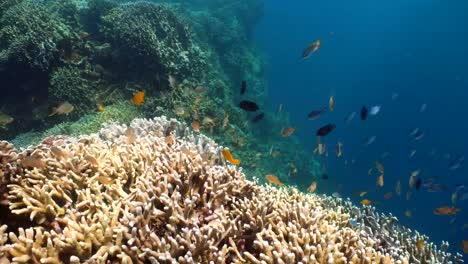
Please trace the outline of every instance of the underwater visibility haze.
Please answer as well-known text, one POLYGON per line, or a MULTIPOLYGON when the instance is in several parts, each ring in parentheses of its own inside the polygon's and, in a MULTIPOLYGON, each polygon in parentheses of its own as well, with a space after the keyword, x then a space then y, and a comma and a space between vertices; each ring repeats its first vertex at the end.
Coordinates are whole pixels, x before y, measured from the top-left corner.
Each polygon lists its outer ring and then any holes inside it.
POLYGON ((468 260, 468 215, 467 156, 468 49, 468 4, 462 0, 446 1, 320 1, 236 0, 156 0, 148 1, 118 0, 0 0, 0 263, 462 263, 468 260))

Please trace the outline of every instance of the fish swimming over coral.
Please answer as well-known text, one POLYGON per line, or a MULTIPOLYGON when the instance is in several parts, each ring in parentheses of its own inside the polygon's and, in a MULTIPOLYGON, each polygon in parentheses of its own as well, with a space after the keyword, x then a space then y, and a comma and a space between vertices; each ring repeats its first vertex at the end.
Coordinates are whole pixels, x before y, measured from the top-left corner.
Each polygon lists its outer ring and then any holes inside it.
POLYGON ((14 118, 2 112, 0 112, 0 128, 2 128, 11 123, 14 121, 14 118))
POLYGON ((60 115, 67 115, 71 113, 74 109, 74 106, 67 101, 65 101, 55 108, 53 110, 51 114, 49 114, 49 116, 60 115))
POLYGON ((239 103, 239 107, 244 110, 250 112, 254 112, 258 110, 259 110, 259 106, 255 102, 247 100, 243 100, 239 103))
POLYGON ((145 92, 143 91, 139 91, 141 92, 138 92, 133 96, 132 101, 135 106, 139 106, 143 104, 145 97, 145 92))
POLYGON ((318 136, 322 137, 326 136, 332 132, 336 127, 336 125, 331 123, 328 124, 323 126, 319 128, 316 132, 316 136, 318 136))
POLYGON ((307 116, 309 120, 315 120, 317 119, 325 113, 327 109, 328 108, 324 107, 323 108, 316 110, 311 111, 307 116))

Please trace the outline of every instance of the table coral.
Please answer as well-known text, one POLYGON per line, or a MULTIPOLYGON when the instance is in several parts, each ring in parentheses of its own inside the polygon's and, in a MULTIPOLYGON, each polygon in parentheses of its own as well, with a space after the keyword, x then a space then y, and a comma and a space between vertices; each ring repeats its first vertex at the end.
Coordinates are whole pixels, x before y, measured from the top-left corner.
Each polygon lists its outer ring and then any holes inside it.
POLYGON ((411 263, 418 263, 422 260, 443 263, 458 259, 432 246, 428 246, 420 253, 407 230, 397 228, 396 221, 392 220, 392 226, 399 234, 378 236, 374 225, 386 226, 387 217, 365 210, 350 212, 358 209, 337 199, 311 194, 303 194, 292 188, 277 189, 246 180, 241 170, 226 163, 221 154, 222 147, 206 136, 193 132, 177 120, 162 117, 153 119, 135 119, 130 125, 108 124, 96 134, 75 138, 67 137, 49 137, 36 147, 31 147, 19 153, 7 142, 0 142, 0 169, 7 201, 1 202, 4 213, 0 225, 0 261, 11 261, 15 263, 325 263, 411 263), (349 225, 350 215, 358 216, 363 225, 371 229, 356 229, 349 225), (390 238, 394 243, 381 243, 390 238), (372 218, 375 223, 366 223, 372 218))

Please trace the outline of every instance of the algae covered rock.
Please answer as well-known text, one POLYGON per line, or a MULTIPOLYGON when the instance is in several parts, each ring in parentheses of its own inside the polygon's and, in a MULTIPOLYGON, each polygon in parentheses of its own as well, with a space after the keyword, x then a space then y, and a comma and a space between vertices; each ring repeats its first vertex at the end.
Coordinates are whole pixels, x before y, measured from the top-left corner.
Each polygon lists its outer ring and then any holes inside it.
POLYGON ((157 71, 187 78, 200 74, 204 67, 204 57, 202 52, 196 43, 188 27, 169 7, 147 2, 137 2, 123 5, 113 9, 107 15, 102 18, 102 32, 119 54, 136 60, 147 69, 149 68, 157 71))
POLYGON ((25 64, 32 68, 37 68, 43 70, 47 70, 51 64, 59 55, 60 46, 73 38, 73 34, 70 27, 58 16, 48 11, 44 5, 35 1, 22 1, 22 2, 12 6, 5 11, 0 20, 1 29, 0 30, 0 65, 12 62, 25 64))

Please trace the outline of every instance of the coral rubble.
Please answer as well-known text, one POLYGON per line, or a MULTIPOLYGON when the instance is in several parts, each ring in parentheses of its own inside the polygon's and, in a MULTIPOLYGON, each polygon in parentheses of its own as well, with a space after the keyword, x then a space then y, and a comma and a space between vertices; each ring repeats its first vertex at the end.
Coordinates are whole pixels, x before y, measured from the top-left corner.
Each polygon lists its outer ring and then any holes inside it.
POLYGON ((415 242, 419 235, 399 227, 394 218, 359 209, 341 200, 310 194, 303 194, 292 188, 277 189, 247 180, 241 170, 226 163, 221 154, 222 147, 206 136, 193 132, 177 120, 161 117, 152 119, 134 119, 130 125, 108 124, 97 133, 76 138, 53 136, 47 138, 39 145, 20 152, 7 142, 0 142, 0 182, 2 215, 0 219, 0 258, 2 262, 27 263, 448 263, 459 259, 432 246, 417 249, 415 242), (357 228, 349 224, 350 217, 354 217, 366 228, 357 228))

